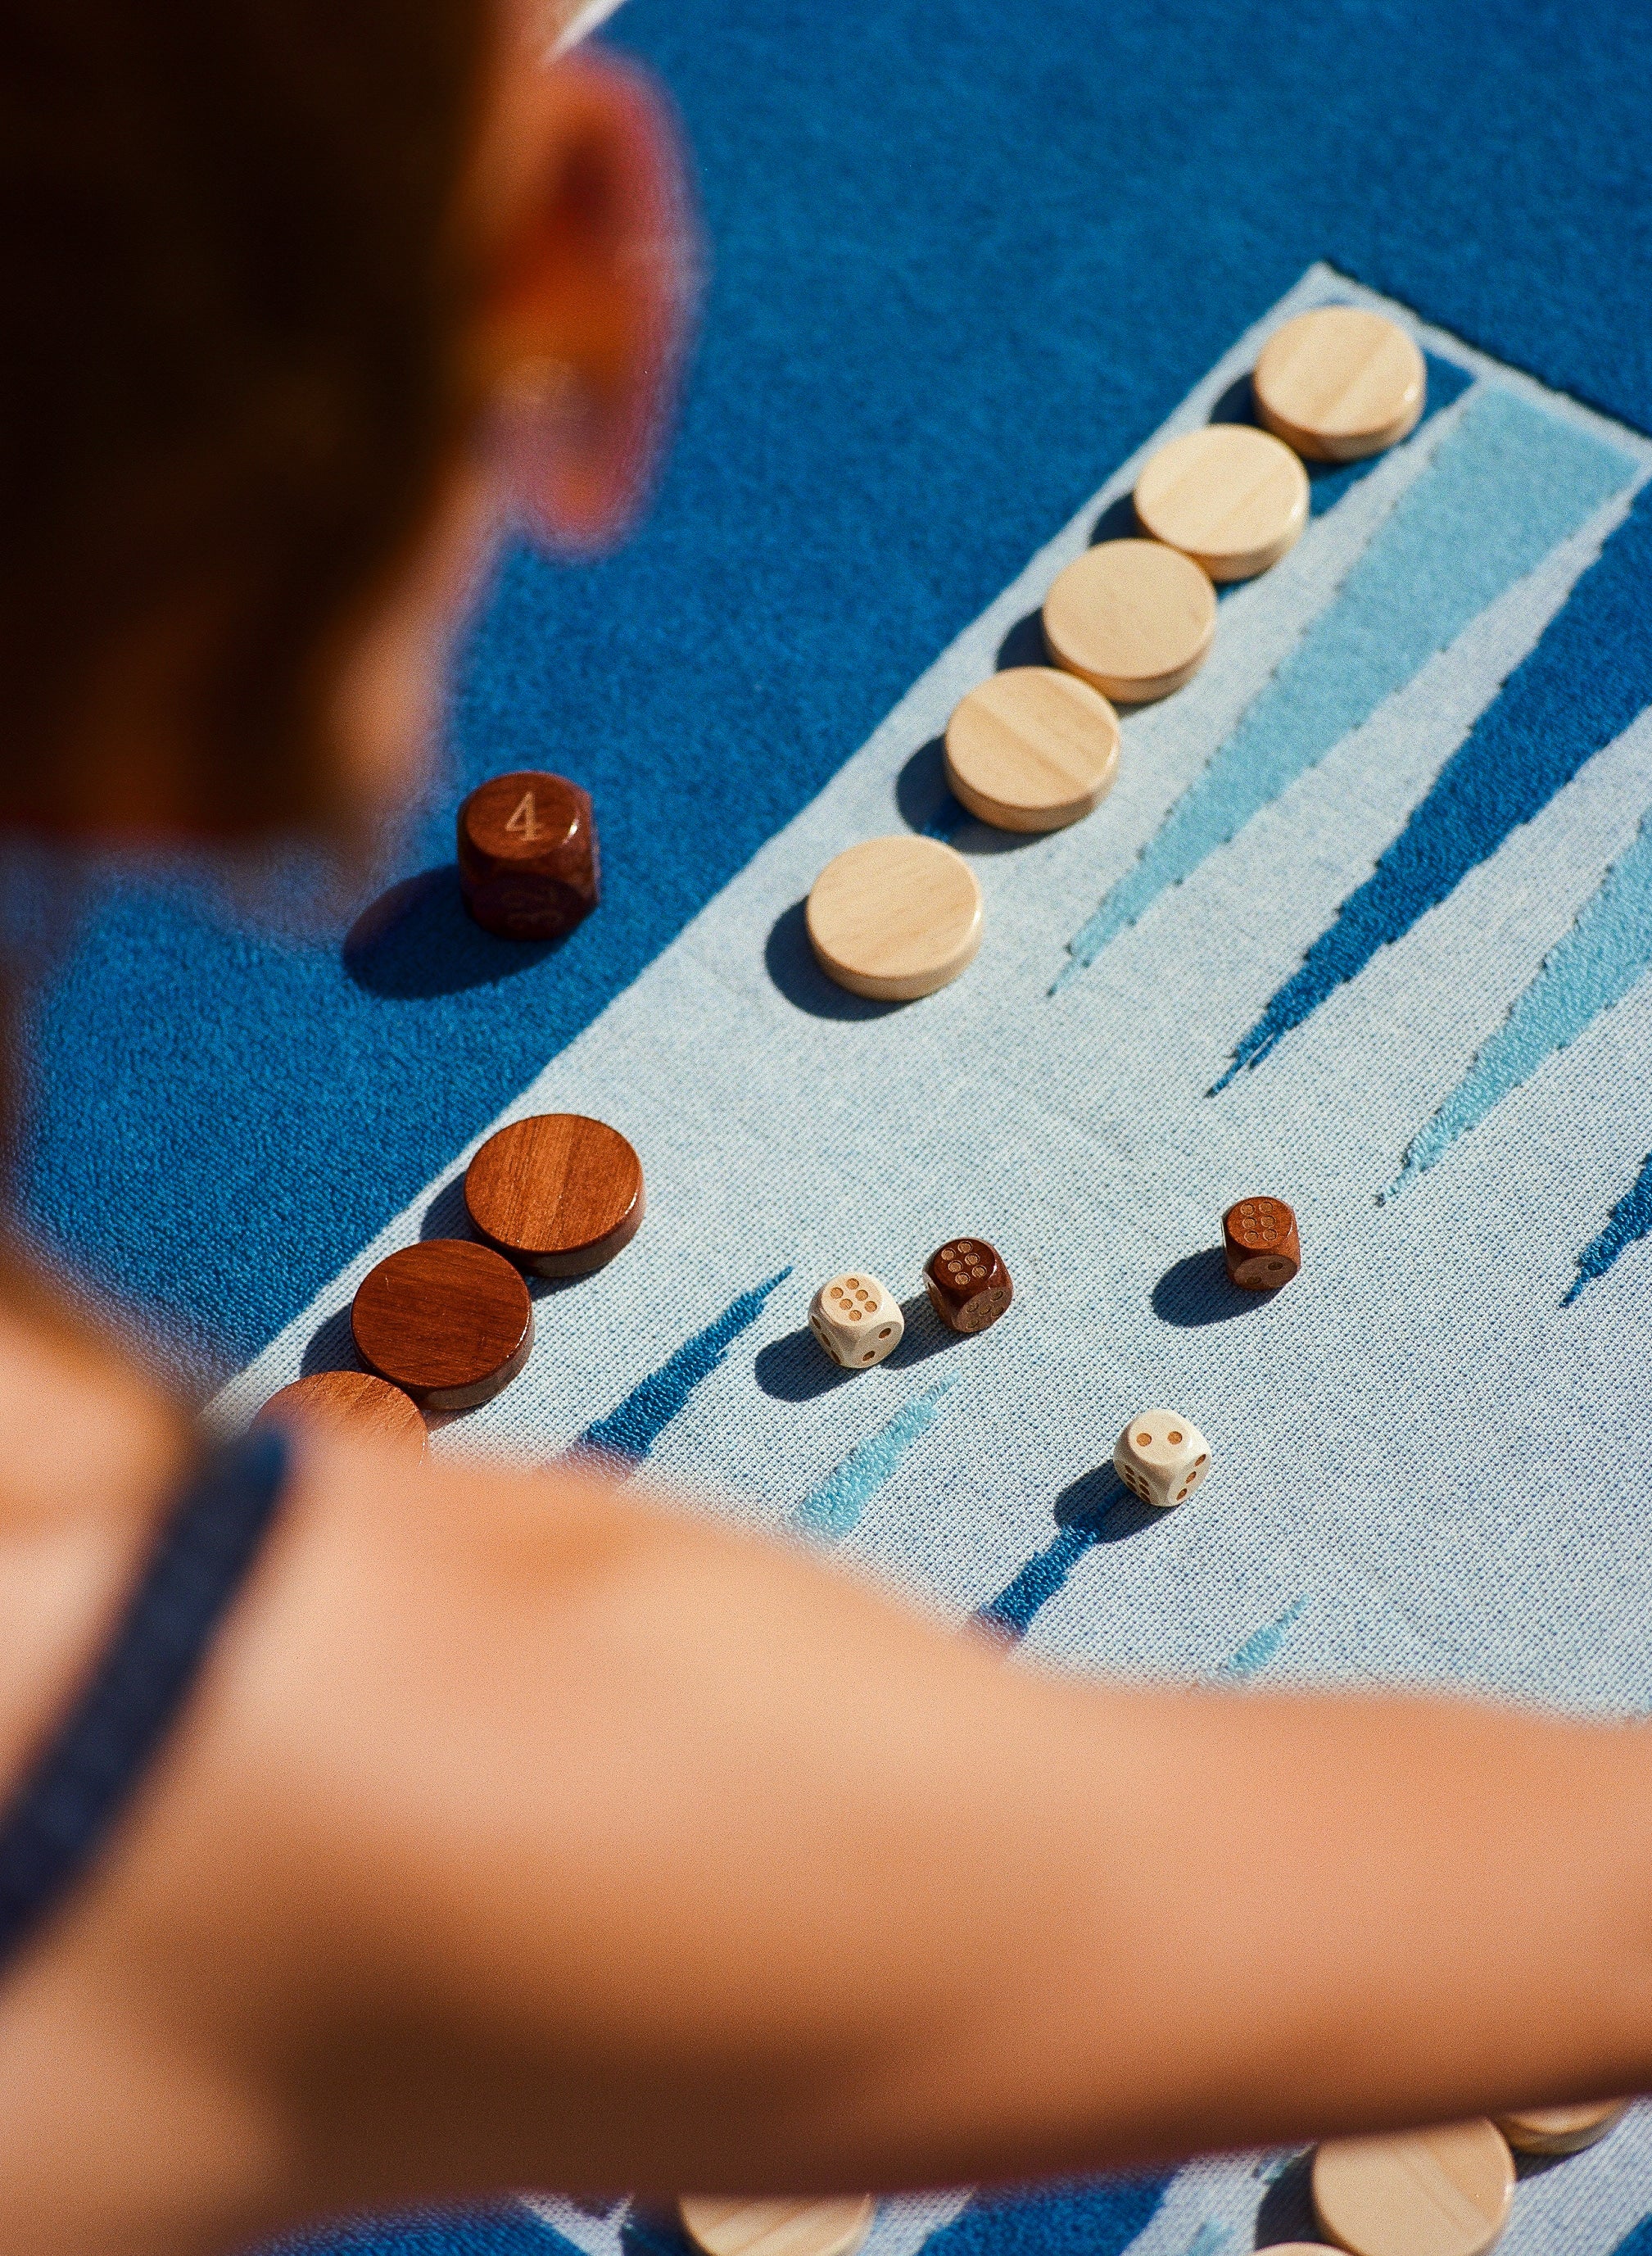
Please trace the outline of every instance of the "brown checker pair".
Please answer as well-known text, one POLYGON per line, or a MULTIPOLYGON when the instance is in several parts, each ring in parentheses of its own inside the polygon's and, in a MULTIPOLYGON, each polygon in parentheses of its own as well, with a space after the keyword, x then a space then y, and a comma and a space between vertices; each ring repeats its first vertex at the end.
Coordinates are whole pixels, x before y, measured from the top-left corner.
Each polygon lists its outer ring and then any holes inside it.
POLYGON ((1277 1198, 1257 1195, 1235 1203, 1223 1216, 1224 1248, 1228 1274, 1234 1284, 1250 1291, 1276 1290, 1295 1278, 1301 1265, 1302 1255, 1295 1215, 1290 1206, 1277 1198))
POLYGON ((1013 1297, 1013 1283, 1007 1267, 995 1248, 984 1239, 963 1237, 950 1240, 931 1256, 924 1273, 930 1301, 942 1322, 957 1333, 974 1334, 986 1329, 1009 1308, 1013 1297))
POLYGON ((279 1426, 348 1434, 362 1438, 381 1441, 422 1459, 428 1433, 421 1412, 404 1392, 381 1378, 362 1371, 341 1371, 313 1373, 281 1389, 264 1404, 252 1421, 254 1428, 279 1426))
POLYGON ((467 1170, 463 1195, 472 1226, 489 1244, 524 1267, 549 1277, 585 1275, 603 1265, 631 1241, 644 1217, 645 1195, 641 1162, 628 1139, 607 1124, 579 1114, 538 1115, 507 1125, 482 1145, 467 1170))
POLYGON ((460 806, 457 820, 457 857, 463 897, 471 915, 483 927, 503 938, 528 941, 556 940, 570 931, 596 906, 600 897, 600 859, 591 800, 584 790, 563 778, 546 772, 517 772, 492 779, 471 793, 460 806))
POLYGON ((429 1240, 393 1253, 372 1270, 358 1289, 352 1308, 352 1330, 357 1352, 371 1371, 396 1385, 428 1410, 453 1411, 475 1407, 500 1392, 524 1367, 533 1342, 532 1305, 520 1273, 498 1252, 468 1240, 429 1240))

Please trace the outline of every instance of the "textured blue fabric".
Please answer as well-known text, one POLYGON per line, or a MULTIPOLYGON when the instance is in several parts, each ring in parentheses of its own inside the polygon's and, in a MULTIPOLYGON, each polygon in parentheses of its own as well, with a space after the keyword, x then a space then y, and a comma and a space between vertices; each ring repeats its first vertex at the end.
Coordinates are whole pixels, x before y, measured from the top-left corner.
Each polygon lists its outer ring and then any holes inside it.
POLYGON ((1652 1233, 1652 1155, 1648 1155, 1631 1188, 1614 1209, 1606 1226, 1578 1256, 1578 1277, 1564 1296, 1568 1304, 1574 1302, 1589 1284, 1602 1277, 1628 1247, 1652 1233))
POLYGON ((363 2219, 330 2225, 320 2233, 303 2233, 268 2245, 267 2256, 579 2256, 570 2242, 516 2203, 474 2211, 435 2210, 410 2214, 393 2219, 363 2219))
POLYGON ((791 1272, 783 1271, 735 1298, 723 1313, 674 1351, 663 1366, 636 1385, 612 1412, 588 1426, 574 1446, 622 1460, 640 1461, 648 1456, 667 1424, 680 1413, 697 1387, 721 1364, 734 1341, 756 1320, 770 1296, 791 1272))
POLYGON ((1591 757, 1630 724, 1652 695, 1652 490, 1642 488, 1631 511, 1543 638, 1451 760, 1367 883, 1353 893, 1235 1050, 1236 1068, 1258 1066, 1280 1040, 1365 966, 1379 948, 1401 938, 1426 910, 1445 899, 1467 871, 1488 857, 1516 826, 1530 821, 1591 757))
POLYGON ((287 1462, 286 1442, 274 1431, 250 1434, 217 1452, 190 1484, 75 1704, 41 1749, 0 1818, 0 1974, 97 1857, 199 1674, 218 1626, 256 1558, 281 1495, 287 1462))
POLYGON ((713 272, 680 442, 654 517, 630 549, 594 570, 568 575, 521 554, 506 564, 461 666, 447 767, 388 872, 408 885, 354 941, 246 935, 176 880, 132 875, 94 891, 84 930, 37 1000, 39 1087, 24 1173, 37 1223, 92 1270, 235 1356, 259 1343, 637 971, 777 826, 821 786, 909 681, 1242 329, 1317 257, 1392 293, 1475 342, 1644 427, 1652 421, 1646 61, 1634 15, 1599 0, 1439 8, 1428 0, 1047 1, 1010 23, 997 0, 890 0, 848 11, 816 0, 631 0, 614 34, 664 70, 698 152, 713 272), (595 792, 608 892, 601 910, 559 950, 514 949, 467 927, 451 880, 451 819, 461 784, 524 762, 563 766, 595 792))
POLYGON ((925 2256, 1121 2256, 1160 2209, 1170 2182, 1170 2176, 1147 2175, 1051 2185, 1030 2197, 1005 2193, 980 2195, 951 2223, 925 2243, 925 2256))

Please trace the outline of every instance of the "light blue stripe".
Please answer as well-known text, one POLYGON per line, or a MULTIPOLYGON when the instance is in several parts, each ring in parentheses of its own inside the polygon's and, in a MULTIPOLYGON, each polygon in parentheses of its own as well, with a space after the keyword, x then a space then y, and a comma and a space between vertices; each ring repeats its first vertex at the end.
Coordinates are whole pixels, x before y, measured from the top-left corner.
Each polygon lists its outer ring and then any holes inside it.
POLYGON ((1201 2225, 1185 2252, 1185 2256, 1217 2256, 1217 2252, 1226 2246, 1231 2237, 1230 2228, 1226 2224, 1207 2217, 1201 2225))
POLYGON ((942 1401, 956 1382, 949 1378, 909 1401, 884 1428, 863 1442, 794 1509, 791 1524, 816 1539, 836 1542, 849 1534, 858 1524, 871 1498, 891 1477, 906 1454, 938 1416, 942 1401))
POLYGON ((1315 619, 1199 777, 1183 795, 1142 856, 1070 943, 1071 958, 1051 991, 1066 985, 1169 887, 1182 881, 1411 678, 1484 610, 1634 476, 1634 464, 1615 448, 1509 392, 1481 384, 1469 395, 1458 427, 1443 440, 1431 466, 1408 489, 1348 575, 1337 598, 1315 619))
POLYGON ((1460 1082, 1412 1143, 1389 1198, 1436 1163, 1455 1139, 1477 1125, 1502 1097, 1530 1078, 1549 1056, 1577 1039, 1599 1015, 1622 998, 1652 962, 1652 813, 1648 813, 1634 842, 1614 865, 1460 1082))
POLYGON ((1242 1681, 1255 1675, 1272 1660, 1284 1643, 1293 1626, 1307 1609, 1307 1597, 1299 1596, 1273 1621, 1258 1628, 1215 1674, 1219 1681, 1242 1681))

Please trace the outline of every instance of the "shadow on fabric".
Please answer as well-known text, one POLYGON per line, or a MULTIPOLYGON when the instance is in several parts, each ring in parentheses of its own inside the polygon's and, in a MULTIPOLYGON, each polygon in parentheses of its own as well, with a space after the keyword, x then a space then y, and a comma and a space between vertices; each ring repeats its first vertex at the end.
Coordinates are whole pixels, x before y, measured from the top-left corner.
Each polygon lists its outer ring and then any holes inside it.
POLYGON ((805 902, 800 899, 781 914, 771 929, 764 950, 765 966, 777 989, 794 1006, 817 1018, 857 1022, 880 1017, 903 1007, 901 1004, 879 1002, 850 993, 827 978, 816 960, 806 933, 805 902))
POLYGON ((1271 1305, 1276 1294, 1243 1289, 1234 1285, 1227 1273, 1224 1251, 1217 1246, 1183 1258, 1164 1273, 1153 1289, 1151 1305, 1155 1314, 1168 1323, 1185 1328, 1193 1328, 1253 1314, 1271 1305))
POLYGON ((400 999, 428 999, 493 985, 537 965, 562 942, 509 941, 483 931, 464 909, 456 865, 446 864, 425 871, 387 889, 359 913, 341 944, 345 972, 357 986, 375 995, 400 999))

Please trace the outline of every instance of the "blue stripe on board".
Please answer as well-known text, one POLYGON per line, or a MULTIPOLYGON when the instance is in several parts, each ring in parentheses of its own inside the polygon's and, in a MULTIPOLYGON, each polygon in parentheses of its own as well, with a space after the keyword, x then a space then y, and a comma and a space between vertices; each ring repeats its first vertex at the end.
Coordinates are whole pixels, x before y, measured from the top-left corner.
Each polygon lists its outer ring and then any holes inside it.
POLYGON ((1074 1569, 1098 1539, 1094 1528, 1072 1524, 1058 1527, 1054 1540, 1020 1569, 1008 1586, 995 1598, 976 1611, 974 1622, 1013 1644, 1024 1639, 1038 1612, 1063 1589, 1074 1569))
POLYGON ((575 2245, 517 2203, 469 2212, 422 2212, 390 2220, 352 2219, 265 2245, 264 2256, 581 2256, 575 2245))
POLYGON ((1056 993, 1094 962, 1105 946, 1318 762, 1634 475, 1634 464, 1617 448, 1510 392, 1482 385, 1469 398, 1458 427, 1442 440, 1432 464, 1405 491, 1348 573, 1338 595, 1311 623, 1206 766, 1176 804, 1140 857, 1069 944, 1071 959, 1051 990, 1056 993))
POLYGON ((587 1428, 573 1446, 575 1449, 587 1449, 636 1460, 646 1459, 663 1430, 684 1408, 699 1385, 722 1363, 733 1341, 757 1320, 770 1295, 791 1273, 790 1265, 759 1286, 736 1297, 717 1318, 678 1348, 662 1366, 647 1377, 607 1416, 587 1428))
POLYGON ((1241 1068, 1254 1067, 1387 945, 1401 938, 1431 908, 1444 901, 1470 870, 1489 858, 1514 828, 1535 817, 1592 756, 1621 732, 1652 698, 1652 489, 1643 489, 1597 560, 1578 581, 1569 600, 1443 769, 1367 881, 1343 903, 1334 920, 1241 1041, 1220 1089, 1241 1068))
POLYGON ((1401 1174, 1386 1196, 1391 1198, 1439 1160, 1453 1141, 1479 1124, 1501 1098, 1530 1078, 1549 1057, 1579 1037, 1599 1014, 1622 999, 1652 962, 1652 814, 1649 811, 1632 844, 1606 873, 1599 886, 1456 1088, 1408 1149, 1401 1174))
POLYGON ((1611 2256, 1652 2256, 1652 2213, 1641 2219, 1616 2245, 1611 2252, 1611 2256))
POLYGON ((979 2194, 960 2214, 924 2242, 922 2256, 1121 2256, 1157 2214, 1175 2174, 1166 2173, 1051 2185, 1029 2194, 979 2194))
POLYGON ((1652 1233, 1652 1155, 1648 1155, 1634 1184, 1615 1208, 1605 1229, 1578 1256, 1578 1276, 1564 1298, 1563 1306, 1573 1303, 1588 1285, 1602 1277, 1630 1245, 1652 1233))
POLYGON ((791 1525, 816 1539, 836 1542, 855 1528, 873 1495, 887 1483, 913 1445, 937 1420, 944 1399, 957 1382, 949 1378, 910 1400, 881 1430, 862 1442, 798 1505, 791 1517, 791 1525))
POLYGON ((1294 1626, 1308 1608, 1306 1596, 1297 1596, 1276 1618, 1255 1631, 1216 1673, 1219 1681, 1245 1681, 1257 1674, 1276 1656, 1294 1626))

